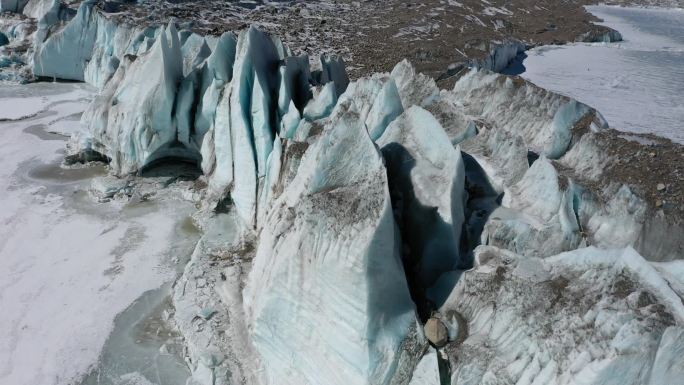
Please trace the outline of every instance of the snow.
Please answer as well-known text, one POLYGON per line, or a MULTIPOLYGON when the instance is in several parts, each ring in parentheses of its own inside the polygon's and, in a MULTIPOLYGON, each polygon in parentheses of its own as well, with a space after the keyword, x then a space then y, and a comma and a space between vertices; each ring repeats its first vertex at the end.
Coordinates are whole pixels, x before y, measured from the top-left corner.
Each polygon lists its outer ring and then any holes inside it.
POLYGON ((0 329, 0 382, 11 384, 62 384, 77 381, 97 364, 98 358, 114 324, 115 317, 145 292, 174 279, 177 271, 171 258, 192 246, 192 237, 179 242, 177 223, 194 209, 190 203, 169 202, 174 211, 165 210, 162 203, 152 210, 124 207, 117 203, 95 204, 88 195, 89 180, 105 171, 96 168, 60 169, 61 153, 66 139, 55 135, 48 140, 39 138, 51 131, 74 132, 79 122, 67 119, 76 111, 81 112, 92 90, 84 85, 39 83, 28 86, 6 86, 0 93, 0 105, 19 105, 39 97, 42 109, 36 117, 13 122, 0 122, 5 143, 0 151, 0 199, 4 203, 0 215, 0 271, 2 277, 0 329), (29 126, 41 127, 45 131, 28 130, 29 126))
POLYGON ((638 133, 652 133, 669 138, 677 142, 684 143, 684 134, 680 124, 684 117, 684 105, 679 97, 684 91, 684 73, 680 64, 684 58, 684 12, 673 10, 591 6, 588 10, 605 21, 606 26, 619 30, 625 42, 589 44, 578 43, 560 47, 539 47, 528 52, 528 58, 524 60, 525 71, 521 76, 542 87, 571 96, 600 110, 614 129, 638 133))
POLYGON ((2 110, 0 110, 0 121, 14 121, 32 117, 52 106, 54 104, 63 104, 70 101, 79 101, 78 104, 82 106, 90 95, 90 92, 85 92, 80 89, 71 90, 62 94, 55 94, 48 92, 44 94, 38 93, 22 88, 12 87, 11 92, 15 93, 12 96, 8 85, 8 89, 0 91, 0 95, 2 98, 2 110), (29 93, 33 96, 22 96, 29 93))
POLYGON ((213 216, 203 223, 204 234, 198 243, 190 261, 174 287, 173 304, 176 311, 173 318, 184 338, 187 349, 186 359, 193 375, 187 384, 201 384, 228 385, 242 383, 260 383, 258 370, 260 361, 247 337, 240 288, 244 283, 242 267, 227 258, 216 259, 217 255, 228 256, 227 250, 241 252, 242 233, 240 219, 233 213, 213 216), (203 319, 202 314, 210 308, 213 312, 210 319, 203 319))

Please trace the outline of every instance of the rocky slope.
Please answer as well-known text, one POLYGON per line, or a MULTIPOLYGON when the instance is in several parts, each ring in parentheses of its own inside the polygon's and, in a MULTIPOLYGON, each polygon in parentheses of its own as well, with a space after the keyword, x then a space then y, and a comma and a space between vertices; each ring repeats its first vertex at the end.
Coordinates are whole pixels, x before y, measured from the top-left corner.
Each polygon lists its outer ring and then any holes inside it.
MULTIPOLYGON (((619 39, 619 33, 591 23, 596 20, 582 8, 583 0, 566 2, 496 1, 459 1, 432 0, 417 2, 389 0, 368 2, 319 0, 315 1, 243 2, 217 0, 200 2, 186 1, 147 0, 143 1, 101 1, 97 6, 99 12, 117 24, 139 28, 164 26, 174 18, 180 27, 204 35, 218 36, 253 25, 278 36, 296 54, 318 55, 328 53, 345 58, 351 78, 389 70, 404 57, 410 59, 419 71, 437 78, 450 76, 463 66, 474 64, 499 71, 525 47, 546 44, 563 44, 569 41, 598 41, 619 39)), ((72 17, 82 1, 61 1, 55 6, 51 0, 32 0, 2 7, 2 11, 16 12, 24 2, 23 14, 39 20, 47 13, 51 14, 43 23, 49 24, 72 17)), ((10 57, 12 52, 23 53, 30 48, 21 42, 23 36, 14 34, 14 25, 32 23, 29 19, 12 16, 18 21, 0 29, 17 41, 5 49, 10 57)), ((30 62, 30 55, 21 62, 30 62)))

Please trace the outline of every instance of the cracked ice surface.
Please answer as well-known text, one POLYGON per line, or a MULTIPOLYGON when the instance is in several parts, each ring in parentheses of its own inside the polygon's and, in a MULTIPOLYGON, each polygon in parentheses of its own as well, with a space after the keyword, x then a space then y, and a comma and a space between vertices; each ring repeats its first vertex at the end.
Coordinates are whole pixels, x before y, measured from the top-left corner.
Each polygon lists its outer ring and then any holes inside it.
POLYGON ((681 282, 664 280, 657 270, 632 249, 603 250, 591 247, 560 254, 546 259, 526 258, 489 246, 476 249, 478 263, 475 269, 465 273, 445 308, 456 309, 468 320, 469 335, 458 348, 447 347, 453 370, 451 384, 483 384, 487 383, 548 384, 666 384, 681 375, 681 365, 674 363, 673 356, 682 353, 682 319, 684 308, 681 299, 681 282))
POLYGON ((262 230, 252 272, 245 293, 245 305, 248 319, 252 326, 252 339, 264 362, 269 383, 294 384, 382 384, 394 376, 401 352, 400 346, 415 320, 414 311, 399 258, 390 201, 382 159, 356 114, 348 111, 330 123, 330 127, 305 155, 297 176, 276 201, 262 230), (383 295, 392 295, 393 301, 384 301, 383 295), (344 371, 344 375, 336 374, 338 367, 344 371), (314 349, 325 354, 310 354, 314 349))
POLYGON ((172 247, 189 253, 193 240, 175 242, 180 221, 192 211, 192 205, 179 202, 156 204, 150 207, 122 207, 117 202, 94 204, 87 194, 90 179, 103 176, 105 171, 101 166, 67 169, 60 167, 62 151, 68 135, 78 130, 78 119, 93 91, 84 85, 41 83, 27 86, 8 86, 0 91, 0 106, 35 103, 37 116, 27 119, 0 123, 4 143, 0 151, 0 199, 4 208, 0 211, 0 274, 3 278, 0 293, 0 384, 60 384, 76 382, 97 363, 100 352, 113 326, 115 317, 146 291, 154 289, 176 277, 176 269, 169 253, 172 247), (160 208, 172 203, 175 214, 170 216, 160 208))

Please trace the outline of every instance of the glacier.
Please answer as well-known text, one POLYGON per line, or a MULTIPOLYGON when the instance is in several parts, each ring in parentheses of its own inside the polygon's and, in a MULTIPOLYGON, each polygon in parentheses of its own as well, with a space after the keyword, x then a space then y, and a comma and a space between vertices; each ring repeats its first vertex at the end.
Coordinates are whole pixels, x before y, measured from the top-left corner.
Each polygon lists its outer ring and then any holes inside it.
POLYGON ((457 311, 469 320, 467 337, 458 348, 447 348, 453 369, 452 384, 501 382, 505 383, 544 384, 610 383, 653 384, 668 383, 668 379, 681 375, 681 365, 674 364, 669 357, 681 349, 677 341, 682 330, 680 318, 682 309, 681 299, 644 259, 631 248, 602 250, 592 247, 576 250, 543 259, 522 256, 493 246, 480 247, 476 251, 478 263, 475 269, 466 273, 442 311, 457 311))
POLYGON ((81 118, 82 129, 69 140, 67 159, 78 161, 95 156, 107 162, 111 177, 98 180, 103 199, 111 199, 157 164, 184 163, 202 175, 193 183, 194 220, 203 232, 185 269, 172 288, 173 324, 183 338, 191 384, 374 384, 483 384, 660 383, 684 375, 676 360, 682 348, 684 276, 661 272, 680 265, 682 242, 680 218, 648 202, 649 197, 609 172, 603 165, 618 160, 602 149, 615 140, 606 120, 592 107, 520 79, 488 71, 521 48, 513 43, 481 65, 459 71, 451 89, 440 89, 434 80, 415 71, 408 59, 397 64, 392 71, 349 80, 341 58, 296 56, 276 37, 254 28, 204 37, 174 22, 149 28, 115 23, 97 8, 98 1, 83 1, 75 14, 59 4, 31 0, 23 10, 42 14, 35 33, 32 68, 36 76, 87 82, 100 90, 81 118), (449 340, 443 347, 430 342, 422 328, 429 318, 446 326, 449 340))
POLYGON ((265 364, 267 383, 296 384, 390 384, 393 379, 401 353, 401 347, 415 323, 415 307, 410 297, 400 258, 383 160, 355 113, 351 111, 330 122, 316 142, 302 157, 300 168, 292 181, 276 199, 262 228, 250 276, 244 291, 245 307, 253 341, 265 364), (327 353, 311 355, 314 350, 327 353), (393 301, 383 300, 389 294, 393 301))

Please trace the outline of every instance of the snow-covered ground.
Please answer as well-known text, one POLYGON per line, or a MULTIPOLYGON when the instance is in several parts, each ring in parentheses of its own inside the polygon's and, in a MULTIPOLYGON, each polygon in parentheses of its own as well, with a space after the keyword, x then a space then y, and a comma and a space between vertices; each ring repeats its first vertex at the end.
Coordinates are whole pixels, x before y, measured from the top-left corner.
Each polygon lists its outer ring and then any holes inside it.
MULTIPOLYGON (((0 91, 0 131, 3 140, 0 149, 0 288, 0 383, 16 385, 41 384, 64 384, 77 382, 90 371, 99 368, 95 383, 110 383, 115 380, 108 377, 110 369, 97 362, 101 354, 116 354, 103 348, 115 325, 125 333, 145 319, 145 312, 159 307, 160 295, 147 295, 137 304, 138 314, 127 312, 130 322, 116 317, 144 294, 174 280, 184 255, 189 255, 197 238, 189 229, 186 218, 195 210, 192 204, 176 200, 131 204, 115 200, 98 204, 88 192, 92 181, 107 174, 103 166, 67 168, 60 167, 67 135, 79 127, 79 117, 93 93, 87 85, 38 83, 20 86, 3 85, 0 91)), ((129 368, 118 368, 117 376, 138 371, 123 378, 155 377, 148 366, 165 359, 146 361, 141 358, 129 368)))
POLYGON ((654 133, 684 144, 684 65, 684 9, 672 9, 625 8, 605 6, 590 6, 589 11, 604 20, 604 24, 619 31, 623 36, 624 42, 608 44, 603 43, 591 44, 578 43, 565 46, 542 47, 529 51, 524 63, 527 71, 521 75, 542 87, 571 96, 600 110, 613 128, 625 131, 641 133, 654 133))

